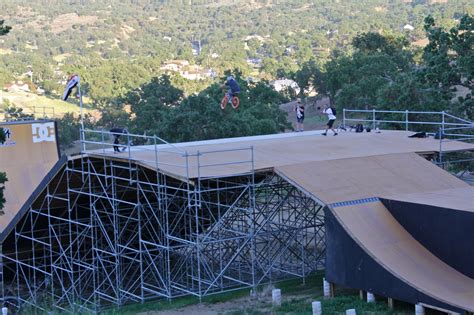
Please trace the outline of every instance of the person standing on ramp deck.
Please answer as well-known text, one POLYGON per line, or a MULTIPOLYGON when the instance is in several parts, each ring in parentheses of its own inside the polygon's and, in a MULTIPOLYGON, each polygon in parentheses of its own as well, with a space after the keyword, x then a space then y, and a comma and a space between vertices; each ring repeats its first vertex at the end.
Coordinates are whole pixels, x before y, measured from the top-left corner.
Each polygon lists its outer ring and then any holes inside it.
POLYGON ((329 129, 330 129, 333 131, 334 135, 335 136, 339 134, 333 129, 333 125, 336 119, 336 112, 334 108, 328 105, 323 109, 322 113, 327 115, 328 116, 328 120, 327 127, 325 131, 322 135, 326 136, 329 129))
POLYGON ((296 107, 295 105, 294 110, 296 113, 296 121, 297 119, 296 127, 296 132, 303 132, 304 130, 304 124, 303 126, 304 118, 304 106, 301 101, 298 97, 296 107))

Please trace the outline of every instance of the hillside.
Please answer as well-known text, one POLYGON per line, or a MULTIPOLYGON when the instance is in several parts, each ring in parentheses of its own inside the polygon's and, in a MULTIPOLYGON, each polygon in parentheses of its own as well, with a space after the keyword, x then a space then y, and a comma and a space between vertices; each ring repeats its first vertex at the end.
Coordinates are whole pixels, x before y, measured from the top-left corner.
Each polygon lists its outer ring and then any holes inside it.
MULTIPOLYGON (((83 78, 91 85, 85 92, 94 98, 98 98, 123 95, 124 91, 137 86, 162 72, 165 61, 173 59, 187 60, 192 65, 200 65, 195 76, 213 79, 207 75, 211 68, 219 77, 226 69, 239 68, 244 74, 270 79, 276 76, 279 69, 286 71, 296 71, 302 63, 314 58, 322 65, 337 50, 348 51, 351 39, 358 33, 373 31, 389 34, 405 34, 413 41, 418 41, 425 36, 422 27, 423 17, 432 13, 441 25, 453 26, 462 13, 474 10, 469 0, 451 1, 403 1, 357 0, 335 1, 313 0, 252 0, 201 0, 171 1, 131 0, 127 1, 111 0, 104 1, 86 0, 36 0, 26 2, 22 0, 5 0, 0 3, 1 18, 14 29, 0 40, 0 85, 32 71, 34 82, 45 88, 47 92, 57 89, 68 73, 86 68, 95 72, 83 78), (96 82, 97 76, 109 77, 116 75, 115 81, 129 81, 120 86, 111 88, 96 82), (405 24, 411 24, 415 29, 409 32, 402 30, 405 24), (92 91, 98 83, 102 92, 92 91)), ((180 74, 193 81, 193 69, 179 69, 180 74)), ((199 90, 203 88, 189 82, 184 89, 199 90)))

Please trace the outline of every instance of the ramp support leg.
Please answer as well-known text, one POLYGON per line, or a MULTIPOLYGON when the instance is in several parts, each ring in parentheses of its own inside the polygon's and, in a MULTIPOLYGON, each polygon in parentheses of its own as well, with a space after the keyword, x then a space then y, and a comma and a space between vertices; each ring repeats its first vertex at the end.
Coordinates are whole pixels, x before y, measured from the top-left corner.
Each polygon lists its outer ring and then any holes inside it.
POLYGON ((335 289, 336 291, 335 285, 334 283, 330 283, 330 297, 333 298, 335 297, 335 289))
POLYGON ((394 299, 389 297, 387 301, 389 309, 393 310, 394 308, 394 299))
POLYGON ((415 315, 425 315, 425 310, 424 306, 420 304, 416 304, 415 307, 415 315))

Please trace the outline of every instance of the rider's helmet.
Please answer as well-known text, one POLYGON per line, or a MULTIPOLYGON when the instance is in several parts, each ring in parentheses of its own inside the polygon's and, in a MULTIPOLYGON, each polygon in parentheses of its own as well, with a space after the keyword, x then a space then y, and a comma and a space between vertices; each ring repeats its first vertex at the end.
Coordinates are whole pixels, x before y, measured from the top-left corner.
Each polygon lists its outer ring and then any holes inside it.
POLYGON ((230 75, 230 76, 227 77, 227 81, 234 80, 234 77, 230 75))

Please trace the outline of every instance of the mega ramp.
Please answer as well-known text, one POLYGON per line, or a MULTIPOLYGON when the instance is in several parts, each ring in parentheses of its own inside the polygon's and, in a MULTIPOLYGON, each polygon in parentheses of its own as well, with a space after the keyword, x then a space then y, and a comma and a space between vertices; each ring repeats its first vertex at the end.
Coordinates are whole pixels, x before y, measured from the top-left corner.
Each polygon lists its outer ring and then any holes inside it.
POLYGON ((0 145, 0 172, 5 172, 7 176, 8 180, 5 185, 5 196, 6 202, 3 210, 5 214, 0 217, 0 231, 4 230, 46 175, 59 159, 59 152, 56 123, 52 121, 21 121, 19 122, 8 122, 0 123, 0 128, 3 128, 6 135, 6 141, 0 145))
MULTIPOLYGON (((413 303, 422 303, 457 312, 474 311, 474 280, 453 267, 460 264, 453 263, 454 259, 461 260, 462 256, 447 255, 441 250, 436 251, 445 255, 447 263, 436 256, 411 235, 379 200, 379 198, 402 200, 421 203, 426 199, 428 204, 461 210, 466 215, 474 216, 471 209, 474 202, 473 190, 470 186, 414 153, 403 153, 324 161, 317 161, 277 167, 275 172, 314 198, 327 205, 325 209, 326 241, 326 278, 333 283, 364 290, 389 297, 413 303), (442 197, 450 194, 449 198, 442 197)), ((449 229, 456 229, 461 225, 455 223, 439 233, 449 233, 449 229)), ((434 244, 431 248, 439 248, 440 244, 434 244)), ((433 210, 430 215, 438 215, 433 210)), ((418 231, 417 237, 424 231, 418 231)), ((416 205, 412 210, 417 211, 416 205)))
POLYGON ((329 281, 360 288, 365 290, 413 303, 422 303, 458 312, 467 311, 474 311, 474 280, 464 275, 437 258, 409 234, 390 213, 381 202, 376 200, 358 204, 331 207, 326 209, 326 238, 327 245, 326 274, 329 281))

